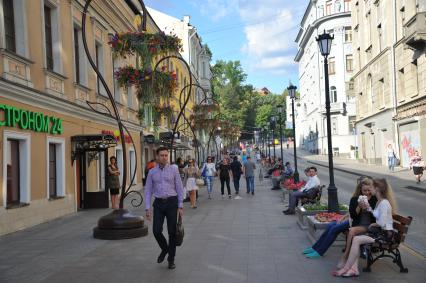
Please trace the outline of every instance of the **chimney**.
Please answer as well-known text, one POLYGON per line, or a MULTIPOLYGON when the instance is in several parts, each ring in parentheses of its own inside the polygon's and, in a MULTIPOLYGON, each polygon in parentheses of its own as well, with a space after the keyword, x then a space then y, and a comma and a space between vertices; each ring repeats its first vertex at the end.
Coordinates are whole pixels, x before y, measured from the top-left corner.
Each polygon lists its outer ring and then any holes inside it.
POLYGON ((185 15, 183 18, 183 22, 189 25, 190 21, 190 16, 189 15, 185 15))

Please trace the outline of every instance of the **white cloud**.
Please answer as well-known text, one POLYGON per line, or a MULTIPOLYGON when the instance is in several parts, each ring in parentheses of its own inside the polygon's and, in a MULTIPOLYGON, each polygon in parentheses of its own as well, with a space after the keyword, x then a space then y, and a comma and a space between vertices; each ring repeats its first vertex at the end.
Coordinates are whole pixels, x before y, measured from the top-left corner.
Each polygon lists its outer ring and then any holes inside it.
POLYGON ((213 21, 217 21, 228 16, 236 10, 238 6, 238 0, 209 0, 205 1, 192 1, 193 5, 198 6, 200 9, 202 14, 210 17, 213 21))

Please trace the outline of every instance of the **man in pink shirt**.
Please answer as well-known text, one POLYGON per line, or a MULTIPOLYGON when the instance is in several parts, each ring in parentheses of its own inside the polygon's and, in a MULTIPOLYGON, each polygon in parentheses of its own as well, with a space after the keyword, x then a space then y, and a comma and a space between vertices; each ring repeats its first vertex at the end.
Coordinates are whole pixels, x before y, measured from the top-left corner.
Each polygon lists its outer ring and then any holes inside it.
POLYGON ((151 199, 154 195, 153 210, 153 233, 162 251, 158 257, 157 262, 160 263, 164 261, 166 255, 168 254, 168 266, 170 270, 176 268, 174 261, 176 250, 176 235, 177 213, 183 218, 183 186, 177 165, 168 165, 169 156, 168 149, 164 147, 159 147, 156 152, 157 156, 157 165, 149 171, 144 191, 145 199, 146 216, 147 220, 151 221, 151 199), (167 218, 167 228, 169 236, 169 244, 162 232, 163 223, 165 218, 167 218))

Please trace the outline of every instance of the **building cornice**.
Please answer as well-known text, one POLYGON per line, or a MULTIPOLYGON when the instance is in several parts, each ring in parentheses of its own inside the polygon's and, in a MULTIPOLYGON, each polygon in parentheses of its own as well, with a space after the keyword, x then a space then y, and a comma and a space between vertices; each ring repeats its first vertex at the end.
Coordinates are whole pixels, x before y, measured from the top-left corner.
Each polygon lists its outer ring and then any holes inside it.
POLYGON ((360 75, 362 73, 376 61, 383 56, 386 52, 390 51, 390 47, 387 47, 384 49, 377 55, 371 60, 361 69, 352 77, 354 79, 360 75))
POLYGON ((299 43, 299 48, 298 52, 295 57, 294 61, 299 62, 301 58, 304 53, 304 48, 314 31, 318 29, 321 24, 328 21, 340 18, 351 17, 351 12, 344 12, 340 13, 337 13, 322 17, 316 20, 310 25, 306 28, 305 32, 301 38, 297 37, 295 41, 299 43), (300 39, 300 44, 298 40, 298 39, 300 39))
MULTIPOLYGON (((46 93, 0 78, 0 97, 16 101, 20 103, 24 103, 36 107, 52 111, 78 119, 85 119, 92 122, 99 123, 107 125, 116 124, 115 120, 106 116, 96 113, 92 110, 83 106, 56 96, 46 93)), ((141 132, 143 128, 139 125, 128 121, 122 121, 128 129, 134 131, 141 132)))
POLYGON ((389 111, 393 111, 393 108, 386 108, 373 114, 355 121, 355 125, 359 124, 359 123, 363 122, 368 119, 374 118, 374 117, 389 111))

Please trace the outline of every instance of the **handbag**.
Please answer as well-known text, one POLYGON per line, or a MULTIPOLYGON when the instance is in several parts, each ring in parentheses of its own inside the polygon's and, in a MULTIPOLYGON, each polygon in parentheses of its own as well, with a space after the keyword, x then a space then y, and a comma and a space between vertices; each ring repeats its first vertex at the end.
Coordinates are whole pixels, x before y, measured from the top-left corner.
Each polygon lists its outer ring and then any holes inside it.
POLYGON ((197 178, 196 181, 195 180, 197 186, 204 186, 204 184, 205 184, 203 179, 199 178, 197 178))
POLYGON ((204 165, 201 175, 204 179, 206 176, 207 171, 207 167, 208 166, 204 165))
POLYGON ((181 246, 183 242, 184 234, 184 228, 182 222, 182 218, 179 214, 178 217, 178 219, 176 227, 176 246, 181 246))

